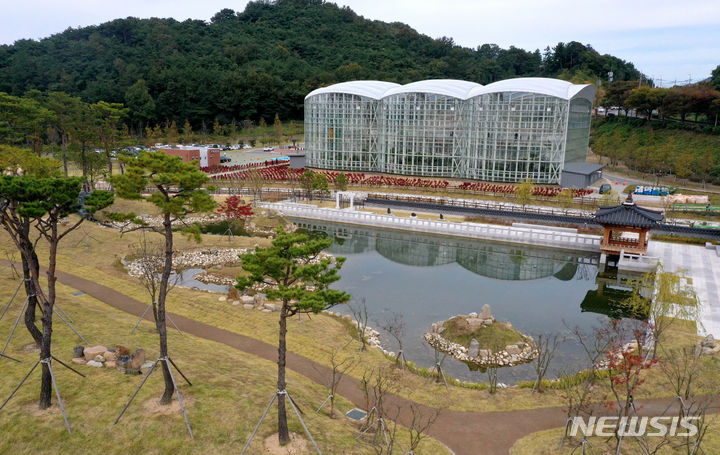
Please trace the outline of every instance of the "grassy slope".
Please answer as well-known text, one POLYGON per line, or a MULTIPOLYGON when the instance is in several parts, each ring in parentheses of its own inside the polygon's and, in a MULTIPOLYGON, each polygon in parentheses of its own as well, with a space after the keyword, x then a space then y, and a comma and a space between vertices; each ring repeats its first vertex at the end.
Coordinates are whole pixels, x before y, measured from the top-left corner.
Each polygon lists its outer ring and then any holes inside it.
MULTIPOLYGON (((558 448, 563 434, 563 428, 557 428, 533 433, 517 441, 510 450, 510 455, 568 455, 581 453, 581 449, 577 448, 577 440, 564 444, 563 448, 558 448)), ((715 454, 720 453, 720 438, 717 433, 718 423, 718 416, 710 416, 710 428, 702 445, 705 454, 715 454)), ((588 453, 615 455, 614 438, 607 442, 607 438, 593 437, 588 439, 593 448, 588 453)), ((642 452, 638 445, 631 438, 623 443, 622 455, 634 455, 642 452)), ((657 455, 688 454, 686 447, 674 448, 666 446, 659 451, 657 455)), ((673 444, 683 443, 684 438, 673 439, 673 444)), ((652 445, 660 442, 660 438, 656 441, 649 441, 652 445)))
MULTIPOLYGON (((112 423, 141 380, 142 376, 130 376, 111 370, 81 366, 76 368, 88 376, 83 379, 55 363, 54 368, 73 431, 73 435, 67 435, 57 405, 44 413, 38 411, 36 405, 39 388, 39 373, 35 373, 0 414, 0 453, 28 454, 47 453, 95 454, 100 453, 144 453, 153 454, 176 453, 239 453, 274 390, 275 365, 271 362, 189 335, 183 337, 169 330, 170 354, 193 383, 192 387, 180 385, 196 440, 190 440, 181 413, 163 416, 148 413, 144 406, 160 397, 163 385, 160 373, 153 374, 118 425, 112 423)), ((113 309, 89 296, 72 296, 73 289, 60 284, 58 288, 58 302, 75 320, 75 326, 90 342, 109 346, 120 344, 133 348, 144 347, 150 360, 157 357, 157 336, 146 323, 131 336, 130 329, 136 321, 135 317, 113 309)), ((306 412, 304 418, 324 453, 370 454, 373 450, 356 442, 354 426, 344 418, 331 419, 324 413, 306 412)), ((21 325, 7 353, 24 361, 20 364, 6 360, 1 361, 0 396, 4 400, 36 360, 37 355, 23 348, 33 340, 21 325)), ((305 411, 315 408, 326 396, 325 388, 289 371, 289 378, 294 398, 305 411)), ((81 341, 63 324, 56 320, 54 335, 54 355, 69 363, 73 347, 81 341)), ((272 412, 252 445, 251 453, 262 452, 261 441, 274 432, 275 417, 272 412)), ((11 279, 6 268, 0 275, 0 298, 7 303, 17 281, 11 279)), ((448 453, 436 441, 427 440, 421 453, 438 454, 448 453)), ((11 328, 7 316, 0 326, 0 336, 4 340, 11 328)), ((294 416, 290 418, 291 431, 303 433, 299 422, 294 416)), ((340 397, 338 407, 345 411, 354 406, 340 397)), ((22 300, 16 301, 10 312, 11 318, 18 311, 22 300)), ((407 431, 399 430, 404 446, 407 431)))
MULTIPOLYGON (((141 301, 147 300, 144 288, 134 279, 129 277, 119 264, 120 257, 131 252, 133 243, 137 242, 140 233, 131 233, 120 236, 118 231, 87 223, 83 228, 99 242, 90 239, 87 251, 82 240, 83 232, 74 232, 64 242, 58 262, 60 269, 85 277, 93 279, 141 301)), ((461 410, 489 411, 563 405, 563 399, 558 391, 532 395, 525 389, 509 388, 492 395, 485 391, 454 387, 447 393, 442 385, 435 384, 423 377, 412 374, 405 374, 398 393, 428 405, 461 410)), ((218 301, 216 294, 177 288, 170 295, 168 301, 169 311, 273 344, 277 341, 277 315, 248 310, 218 301)), ((347 356, 359 356, 357 343, 352 340, 346 325, 337 319, 323 315, 313 315, 311 322, 298 323, 297 319, 290 320, 288 346, 290 350, 324 364, 329 364, 328 347, 339 346, 347 356)), ((225 237, 203 236, 203 247, 251 246, 255 244, 265 245, 269 240, 237 236, 230 245, 225 237)), ((359 379, 365 367, 387 365, 388 361, 378 350, 371 349, 361 354, 361 364, 349 373, 359 379)), ((642 395, 651 396, 667 396, 659 373, 649 382, 642 395)), ((3 231, 0 235, 0 257, 13 250, 3 231)), ((176 242, 176 250, 199 247, 178 235, 176 242)), ((689 339, 696 339, 690 327, 686 334, 689 339)), ((720 373, 713 373, 712 377, 720 377, 720 373)), ((150 235, 158 241, 160 236, 150 235)), ((479 376, 477 380, 482 381, 485 377, 479 376)))

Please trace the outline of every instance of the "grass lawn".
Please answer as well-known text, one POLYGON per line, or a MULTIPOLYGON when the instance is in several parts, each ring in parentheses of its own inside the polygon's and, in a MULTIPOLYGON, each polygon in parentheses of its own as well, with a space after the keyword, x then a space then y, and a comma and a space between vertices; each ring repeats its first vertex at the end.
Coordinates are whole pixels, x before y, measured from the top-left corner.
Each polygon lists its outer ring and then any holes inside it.
POLYGON ((463 317, 455 317, 445 322, 443 325, 445 329, 442 334, 443 337, 468 348, 473 338, 478 341, 480 349, 488 349, 494 351, 501 349, 510 344, 514 344, 521 341, 527 340, 522 334, 502 323, 497 321, 490 325, 482 327, 473 331, 469 330, 468 326, 463 317))
MULTIPOLYGON (((195 436, 191 441, 181 412, 158 413, 156 404, 163 390, 162 374, 157 372, 153 374, 119 423, 113 427, 113 422, 142 379, 103 368, 77 366, 87 377, 81 378, 58 364, 53 365, 73 433, 67 434, 54 395, 52 408, 42 412, 37 409, 40 376, 37 370, 0 414, 0 453, 27 454, 45 453, 106 454, 146 453, 211 454, 239 453, 275 389, 276 367, 273 363, 219 344, 189 335, 183 337, 169 329, 170 354, 194 385, 181 384, 180 389, 195 436)), ((101 344, 108 347, 121 344, 133 349, 142 347, 151 361, 158 356, 158 338, 147 322, 130 335, 136 317, 111 308, 87 295, 73 296, 74 289, 59 284, 57 301, 74 320, 76 329, 94 345, 101 344)), ((324 387, 288 370, 289 389, 298 404, 305 412, 304 419, 323 452, 330 454, 371 454, 373 449, 356 441, 357 430, 351 422, 343 417, 332 419, 324 412, 312 412, 328 395, 324 387)), ((38 354, 27 348, 33 341, 21 323, 6 353, 24 362, 1 361, 0 397, 4 400, 36 361, 38 354)), ((56 317, 53 338, 54 356, 69 363, 75 345, 83 343, 56 317)), ((255 455, 263 452, 262 441, 275 432, 276 412, 273 408, 249 451, 255 455)), ((8 268, 0 271, 0 296, 4 306, 14 290, 17 280, 11 280, 8 268)), ((23 300, 19 297, 0 325, 0 337, 5 340, 23 300)), ((420 453, 447 454, 447 450, 434 440, 426 439, 420 453)), ((303 433, 300 423, 289 411, 289 424, 292 432, 303 433)), ((407 446, 407 430, 399 429, 400 448, 407 446)), ((339 396, 338 408, 344 412, 354 407, 339 396)))
MULTIPOLYGON (((559 445, 564 431, 562 427, 533 433, 517 441, 510 450, 510 455, 568 455, 582 453, 580 448, 578 448, 579 438, 565 443, 561 449, 559 445)), ((702 445, 705 454, 715 454, 720 453, 720 436, 717 432, 719 420, 717 416, 711 414, 708 419, 710 426, 702 445)), ((592 446, 586 453, 598 455, 615 455, 615 438, 608 440, 604 437, 591 437, 587 439, 592 446)), ((623 441, 621 453, 625 455, 634 455, 643 453, 638 444, 633 439, 629 438, 623 441)), ((666 446, 657 451, 657 455, 688 455, 687 446, 674 448, 666 446)), ((686 438, 677 437, 670 440, 673 445, 681 444, 686 438)), ((650 440, 651 447, 659 443, 662 438, 647 438, 651 439, 657 439, 657 441, 650 440)))

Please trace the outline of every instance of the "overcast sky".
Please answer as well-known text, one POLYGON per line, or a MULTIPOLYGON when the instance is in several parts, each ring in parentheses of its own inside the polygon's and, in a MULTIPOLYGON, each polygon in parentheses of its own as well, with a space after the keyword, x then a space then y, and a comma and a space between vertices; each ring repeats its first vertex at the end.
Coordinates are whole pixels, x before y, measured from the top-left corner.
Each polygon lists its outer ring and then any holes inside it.
MULTIPOLYGON (((407 23, 421 33, 434 37, 449 36, 461 45, 474 48, 483 43, 495 43, 505 48, 511 45, 530 50, 573 40, 592 45, 598 52, 611 54, 632 62, 643 72, 665 85, 669 82, 705 79, 720 62, 720 0, 610 0, 587 2, 568 0, 341 0, 335 3, 348 6, 365 18, 407 23)), ((227 7, 242 12, 247 1, 195 0, 0 0, 0 44, 10 44, 22 38, 40 39, 73 27, 97 24, 121 17, 172 17, 178 20, 190 18, 207 20, 220 10, 227 7)))

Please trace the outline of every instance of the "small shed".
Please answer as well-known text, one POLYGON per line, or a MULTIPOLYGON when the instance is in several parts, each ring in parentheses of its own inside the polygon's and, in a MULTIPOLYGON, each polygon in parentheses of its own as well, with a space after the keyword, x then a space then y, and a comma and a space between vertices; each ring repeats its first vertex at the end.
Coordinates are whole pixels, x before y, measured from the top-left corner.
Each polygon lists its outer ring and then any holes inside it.
POLYGON ((560 186, 564 188, 584 188, 589 186, 601 178, 603 165, 599 164, 583 162, 573 162, 571 163, 565 163, 561 175, 560 186))
POLYGON ((289 168, 293 169, 300 169, 305 168, 306 164, 306 156, 303 152, 302 154, 287 154, 290 160, 289 168))
POLYGON ((647 251, 648 239, 648 234, 650 230, 660 224, 664 219, 663 211, 657 211, 639 207, 633 201, 632 194, 628 194, 626 201, 617 206, 599 207, 594 216, 594 222, 603 226, 604 232, 600 247, 602 253, 609 255, 617 255, 621 252, 638 255, 645 255, 647 251))

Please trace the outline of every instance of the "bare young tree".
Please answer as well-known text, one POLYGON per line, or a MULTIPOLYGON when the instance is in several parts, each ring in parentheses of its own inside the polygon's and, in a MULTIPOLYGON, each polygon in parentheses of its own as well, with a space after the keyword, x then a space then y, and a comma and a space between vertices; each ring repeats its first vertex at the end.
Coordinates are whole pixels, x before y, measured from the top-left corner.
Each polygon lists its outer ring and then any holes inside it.
POLYGON ((701 350, 699 346, 687 347, 671 350, 661 344, 662 357, 658 363, 669 388, 675 395, 673 401, 677 401, 677 417, 681 419, 691 419, 697 427, 697 434, 685 436, 685 441, 682 445, 688 455, 702 453, 701 445, 707 431, 708 423, 706 419, 706 414, 713 400, 705 396, 699 396, 695 393, 705 385, 702 381, 706 367, 700 360, 701 350))
POLYGON ((359 436, 366 442, 375 447, 378 454, 392 454, 392 448, 395 444, 395 433, 396 429, 394 423, 399 415, 399 408, 396 415, 391 416, 390 424, 386 418, 385 400, 387 395, 394 391, 395 378, 387 368, 382 367, 376 370, 366 370, 361 379, 361 386, 367 405, 367 415, 365 421, 361 427, 359 436), (383 450, 377 451, 379 446, 384 446, 383 450), (388 426, 392 424, 392 429, 388 426))
POLYGON ((342 351, 347 345, 347 344, 341 347, 333 347, 329 353, 329 357, 331 372, 326 384, 328 392, 328 396, 325 401, 321 404, 317 411, 321 409, 328 400, 330 403, 329 417, 335 418, 334 410, 336 390, 346 373, 356 365, 358 359, 354 357, 341 356, 342 351))
POLYGON ((558 334, 553 335, 541 334, 537 337, 537 341, 535 344, 538 351, 538 355, 535 360, 535 373, 536 379, 532 389, 532 393, 537 392, 542 393, 544 390, 543 381, 550 365, 558 349, 561 339, 558 334))
POLYGON ((496 394, 498 387, 498 374, 499 366, 495 364, 487 367, 485 371, 487 377, 488 385, 488 390, 490 394, 496 394))
POLYGON ((394 312, 383 322, 378 322, 378 327, 385 331, 395 340, 398 345, 398 351, 395 357, 395 365, 399 365, 404 369, 406 358, 403 351, 403 338, 405 334, 405 324, 403 316, 401 313, 394 312))
POLYGON ((265 184, 265 181, 260 171, 256 169, 248 171, 245 181, 253 196, 253 201, 261 201, 263 188, 265 184))
POLYGON ((411 419, 408 426, 409 436, 409 447, 406 454, 410 455, 414 455, 422 440, 428 437, 427 433, 437 420, 440 414, 440 409, 436 408, 428 408, 413 402, 410 406, 411 419))
POLYGON ((350 310, 357 325, 357 332, 358 340, 360 343, 360 351, 365 351, 367 346, 366 330, 368 327, 369 318, 366 303, 366 298, 362 297, 359 304, 356 302, 348 304, 350 310))
POLYGON ((561 448, 568 437, 567 430, 572 419, 579 417, 591 417, 597 409, 594 405, 600 398, 600 390, 598 386, 601 361, 607 350, 613 342, 613 332, 608 329, 607 325, 602 325, 594 328, 589 334, 576 327, 572 330, 573 337, 585 354, 587 362, 587 368, 579 373, 575 371, 564 371, 559 374, 559 383, 561 387, 561 394, 566 403, 566 411, 567 417, 565 431, 560 442, 561 448))
MULTIPOLYGON (((154 320, 157 326, 158 319, 157 306, 157 298, 161 283, 161 275, 164 264, 164 245, 152 242, 147 239, 145 231, 142 231, 142 239, 133 247, 133 255, 136 259, 138 269, 140 273, 139 279, 151 300, 154 320)), ((182 271, 177 265, 174 267, 175 275, 174 279, 169 280, 166 293, 169 294, 179 281, 182 271)))

